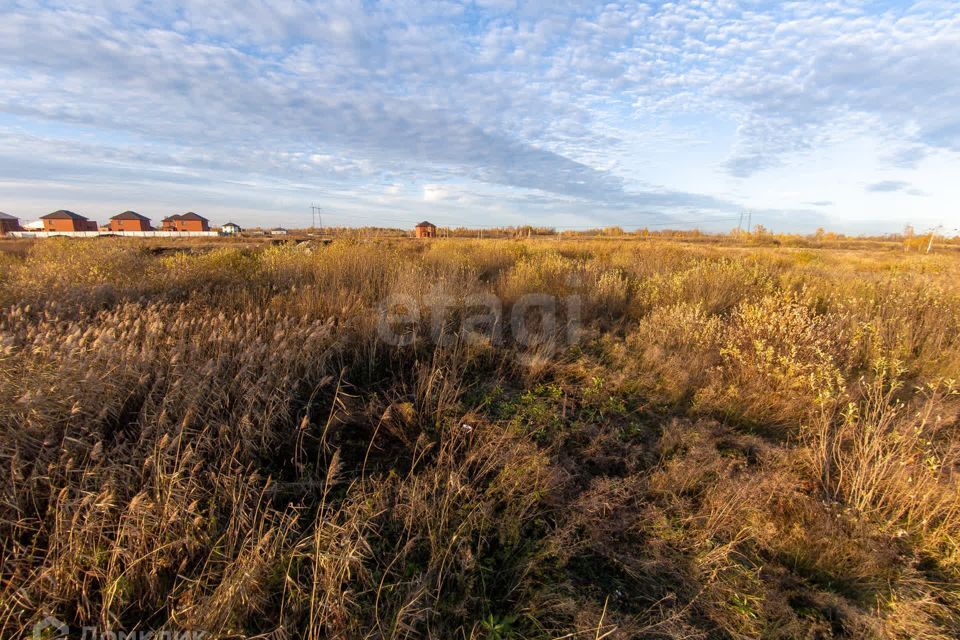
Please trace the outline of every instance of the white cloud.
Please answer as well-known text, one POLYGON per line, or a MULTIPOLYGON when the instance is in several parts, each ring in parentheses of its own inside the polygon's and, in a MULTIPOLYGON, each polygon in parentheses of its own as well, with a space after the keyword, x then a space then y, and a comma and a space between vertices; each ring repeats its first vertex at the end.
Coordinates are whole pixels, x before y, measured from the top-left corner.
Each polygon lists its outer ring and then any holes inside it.
POLYGON ((427 202, 439 202, 448 199, 450 195, 447 189, 440 185, 435 185, 429 184, 423 186, 423 200, 427 202))

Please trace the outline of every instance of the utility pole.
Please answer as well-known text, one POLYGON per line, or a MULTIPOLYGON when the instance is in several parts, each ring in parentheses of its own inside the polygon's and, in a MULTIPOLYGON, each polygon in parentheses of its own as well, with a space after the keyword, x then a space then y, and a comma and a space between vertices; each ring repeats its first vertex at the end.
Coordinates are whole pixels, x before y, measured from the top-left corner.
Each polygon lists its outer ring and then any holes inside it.
POLYGON ((738 238, 741 235, 742 231, 743 220, 744 214, 743 210, 741 210, 739 216, 739 218, 737 230, 737 234, 738 238))
POLYGON ((317 228, 317 222, 318 220, 322 228, 322 220, 321 207, 317 206, 312 203, 311 206, 311 228, 313 229, 317 228))
POLYGON ((926 252, 927 254, 931 253, 934 245, 934 239, 937 232, 942 229, 942 225, 940 225, 930 230, 930 235, 926 252))
POLYGON ((752 226, 752 210, 748 210, 748 217, 747 230, 748 234, 752 234, 753 231, 752 226))

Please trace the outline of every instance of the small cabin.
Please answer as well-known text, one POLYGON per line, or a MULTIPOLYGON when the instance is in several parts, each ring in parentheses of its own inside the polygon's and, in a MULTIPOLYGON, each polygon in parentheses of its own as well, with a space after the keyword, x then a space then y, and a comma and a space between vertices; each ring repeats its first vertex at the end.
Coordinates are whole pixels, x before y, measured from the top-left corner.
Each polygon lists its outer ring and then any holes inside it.
POLYGON ((96 222, 90 220, 85 217, 70 211, 64 210, 59 210, 41 217, 44 225, 44 231, 51 232, 83 232, 92 231, 96 232, 99 228, 96 222))
POLYGON ((109 231, 114 232, 122 232, 133 231, 138 232, 151 231, 152 229, 149 219, 133 211, 127 211, 112 217, 109 224, 109 231))
POLYGON ((422 221, 415 226, 415 234, 417 238, 437 238, 437 227, 428 221, 422 221))
POLYGON ((6 235, 8 233, 22 230, 19 223, 19 219, 6 213, 0 212, 0 236, 6 235))
POLYGON ((272 228, 269 232, 271 236, 283 236, 288 235, 288 230, 278 227, 276 228, 272 228))
POLYGON ((221 226, 220 231, 221 234, 230 236, 239 234, 242 232, 242 228, 235 223, 229 222, 221 226))

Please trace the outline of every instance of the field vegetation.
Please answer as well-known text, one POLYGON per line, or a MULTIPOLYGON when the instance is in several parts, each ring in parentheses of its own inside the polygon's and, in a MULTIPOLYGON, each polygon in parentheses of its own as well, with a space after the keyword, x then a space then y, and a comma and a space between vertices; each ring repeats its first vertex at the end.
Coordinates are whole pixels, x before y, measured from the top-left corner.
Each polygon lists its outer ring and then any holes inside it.
POLYGON ((38 241, 0 257, 0 637, 29 637, 34 623, 51 614, 77 628, 203 630, 211 637, 511 639, 582 638, 957 638, 960 632, 960 253, 905 251, 900 243, 857 248, 821 239, 804 249, 760 240, 694 242, 646 237, 635 239, 337 240, 327 245, 191 247, 120 239, 38 241), (510 309, 531 292, 575 303, 537 344, 523 345, 511 336, 510 309), (502 341, 469 340, 459 324, 478 294, 493 294, 504 307, 502 341), (382 302, 402 294, 423 311, 403 328, 413 340, 394 345, 380 337, 382 302), (439 299, 453 302, 443 321, 431 313, 439 299))

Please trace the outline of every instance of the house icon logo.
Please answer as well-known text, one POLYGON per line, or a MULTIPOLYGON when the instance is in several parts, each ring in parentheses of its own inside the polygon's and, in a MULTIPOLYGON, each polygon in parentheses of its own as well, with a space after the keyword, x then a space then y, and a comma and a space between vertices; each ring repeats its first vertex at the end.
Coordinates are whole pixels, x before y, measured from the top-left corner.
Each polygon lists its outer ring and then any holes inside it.
POLYGON ((32 636, 33 640, 57 640, 69 638, 69 628, 66 623, 52 616, 48 616, 34 624, 32 636))

